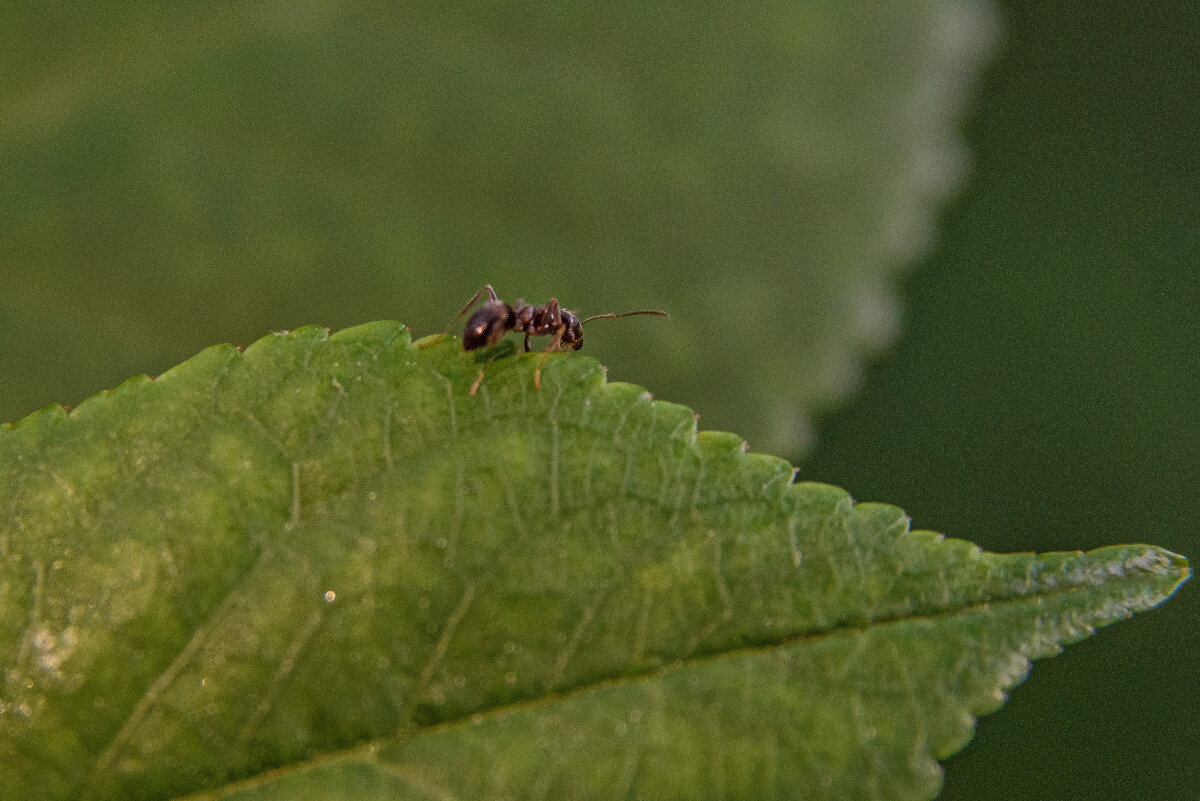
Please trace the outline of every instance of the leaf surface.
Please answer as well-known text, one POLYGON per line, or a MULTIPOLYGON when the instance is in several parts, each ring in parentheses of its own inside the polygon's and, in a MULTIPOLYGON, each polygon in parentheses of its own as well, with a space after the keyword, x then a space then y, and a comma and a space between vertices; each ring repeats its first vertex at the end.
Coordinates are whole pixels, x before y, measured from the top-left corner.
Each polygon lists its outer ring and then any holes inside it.
POLYGON ((1167 598, 1189 573, 1184 559, 1149 545, 1116 546, 1086 553, 996 555, 919 530, 894 506, 855 502, 834 486, 793 482, 793 470, 780 459, 745 452, 740 437, 697 430, 693 413, 628 384, 608 383, 595 360, 575 354, 547 358, 540 390, 532 384, 541 356, 497 349, 475 396, 468 394, 482 359, 450 340, 413 345, 404 327, 384 321, 329 335, 317 327, 267 337, 245 351, 213 347, 155 380, 137 378, 73 410, 45 409, 0 434, 0 655, 0 796, 55 798, 276 798, 757 798, 796 794, 819 798, 930 799, 941 782, 937 761, 968 741, 976 715, 994 710, 1034 659, 1167 598))

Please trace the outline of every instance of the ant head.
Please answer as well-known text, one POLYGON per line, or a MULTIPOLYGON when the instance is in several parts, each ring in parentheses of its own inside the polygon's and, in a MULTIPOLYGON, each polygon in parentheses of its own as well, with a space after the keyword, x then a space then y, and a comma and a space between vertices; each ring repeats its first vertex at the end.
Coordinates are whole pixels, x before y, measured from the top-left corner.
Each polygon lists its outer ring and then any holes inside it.
POLYGON ((464 350, 472 350, 496 345, 511 328, 515 316, 512 307, 503 301, 493 300, 482 305, 468 320, 463 334, 462 341, 464 350))
POLYGON ((568 310, 562 310, 561 314, 561 318, 565 328, 562 338, 563 344, 569 345, 575 350, 581 349, 583 345, 583 336, 582 323, 576 314, 568 310))

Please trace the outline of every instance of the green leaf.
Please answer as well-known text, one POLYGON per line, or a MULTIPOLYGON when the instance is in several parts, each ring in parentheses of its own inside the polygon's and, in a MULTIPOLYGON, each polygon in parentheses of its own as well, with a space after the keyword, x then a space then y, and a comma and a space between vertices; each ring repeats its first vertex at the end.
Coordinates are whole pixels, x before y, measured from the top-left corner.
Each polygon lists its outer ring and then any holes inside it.
POLYGON ((970 739, 975 716, 997 708, 1034 659, 1167 598, 1189 574, 1185 559, 1144 544, 1077 553, 996 555, 910 526, 900 509, 853 501, 839 488, 793 481, 793 469, 778 459, 751 453, 730 433, 697 432, 693 413, 627 384, 607 383, 597 362, 577 354, 550 356, 535 388, 541 354, 463 353, 455 340, 413 342, 400 325, 383 321, 329 335, 316 327, 266 338, 245 351, 213 347, 156 379, 136 378, 65 413, 51 407, 0 433, 0 659, 0 797, 158 799, 201 792, 207 798, 758 798, 792 794, 818 798, 913 799, 933 797, 941 779, 937 762, 970 739), (483 362, 487 370, 475 396, 468 393, 483 362))
POLYGON ((0 14, 0 242, 0 339, 22 347, 0 349, 0 372, 16 393, 0 396, 0 420, 51 401, 73 402, 134 372, 165 368, 212 341, 242 341, 313 318, 344 322, 397 314, 422 329, 435 330, 485 281, 511 300, 557 298, 588 313, 666 306, 676 318, 672 328, 627 321, 624 336, 598 337, 588 350, 603 361, 630 364, 630 377, 691 400, 706 418, 774 449, 797 448, 805 436, 804 410, 839 398, 858 381, 858 356, 892 340, 898 325, 892 278, 931 238, 933 211, 958 183, 964 159, 954 124, 992 30, 987 7, 975 0, 922 0, 857 7, 843 2, 574 3, 464 2, 170 5, 79 0, 68 13, 44 4, 7 4, 0 14), (781 372, 767 355, 780 340, 794 344, 792 369, 781 372))

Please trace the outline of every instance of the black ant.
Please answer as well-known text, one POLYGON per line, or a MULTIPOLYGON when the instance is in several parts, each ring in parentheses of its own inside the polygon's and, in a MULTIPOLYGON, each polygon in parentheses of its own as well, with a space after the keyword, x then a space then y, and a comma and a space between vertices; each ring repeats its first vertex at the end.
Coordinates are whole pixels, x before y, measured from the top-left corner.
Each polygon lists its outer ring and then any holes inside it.
MULTIPOLYGON (((462 339, 463 347, 466 351, 495 346, 508 332, 524 332, 524 352, 531 352, 530 337, 554 335, 535 371, 534 384, 539 390, 542 367, 548 354, 570 348, 578 351, 583 345, 582 324, 598 319, 608 319, 639 315, 669 316, 666 312, 658 310, 640 310, 622 313, 610 313, 595 315, 581 320, 574 312, 562 308, 554 297, 545 305, 526 304, 522 298, 513 306, 499 299, 491 285, 484 285, 468 302, 453 320, 458 321, 477 301, 485 291, 490 298, 467 320, 462 339)), ((483 378, 486 363, 470 389, 470 396, 475 394, 483 378)))

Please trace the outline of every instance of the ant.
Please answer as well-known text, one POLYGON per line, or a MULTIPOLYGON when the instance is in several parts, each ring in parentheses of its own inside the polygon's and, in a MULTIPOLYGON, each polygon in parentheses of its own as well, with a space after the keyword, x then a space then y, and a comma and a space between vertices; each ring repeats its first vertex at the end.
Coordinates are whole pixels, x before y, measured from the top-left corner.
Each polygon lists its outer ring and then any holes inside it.
MULTIPOLYGON (((622 313, 610 313, 595 315, 581 320, 576 313, 561 307, 554 297, 545 305, 526 304, 522 298, 513 306, 499 299, 491 285, 484 285, 468 302, 450 324, 451 326, 473 306, 485 291, 490 298, 467 320, 462 339, 464 351, 495 346, 509 331, 524 333, 524 352, 531 352, 530 337, 553 335, 553 340, 546 350, 535 371, 534 387, 540 389, 540 377, 545 360, 549 353, 563 351, 568 347, 578 351, 583 345, 582 324, 598 319, 608 319, 639 315, 669 316, 666 312, 658 310, 640 310, 622 313)), ((469 391, 474 396, 484 376, 485 364, 469 391)))

